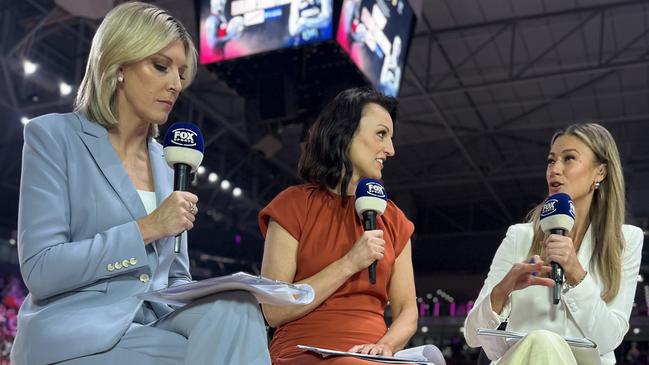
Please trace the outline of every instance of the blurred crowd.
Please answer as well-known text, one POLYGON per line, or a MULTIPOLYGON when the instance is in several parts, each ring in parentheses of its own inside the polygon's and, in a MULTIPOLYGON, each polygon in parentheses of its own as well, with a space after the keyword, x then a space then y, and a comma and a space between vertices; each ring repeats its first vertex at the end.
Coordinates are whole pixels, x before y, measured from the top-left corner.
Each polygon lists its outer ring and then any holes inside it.
POLYGON ((16 316, 19 308, 23 301, 26 294, 26 290, 20 278, 16 275, 8 274, 0 277, 0 365, 9 365, 9 355, 14 338, 16 334, 16 316))

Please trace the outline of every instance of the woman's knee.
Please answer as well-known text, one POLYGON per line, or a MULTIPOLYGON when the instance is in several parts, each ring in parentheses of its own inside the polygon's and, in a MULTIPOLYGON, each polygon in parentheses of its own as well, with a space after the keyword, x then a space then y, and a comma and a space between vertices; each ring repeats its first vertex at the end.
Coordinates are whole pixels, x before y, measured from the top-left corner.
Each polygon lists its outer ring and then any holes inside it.
POLYGON ((217 293, 203 298, 195 302, 193 306, 212 306, 229 307, 227 306, 240 307, 251 306, 258 307, 258 302, 255 296, 249 292, 244 290, 231 290, 217 293))
POLYGON ((239 290, 232 290, 234 291, 221 292, 205 299, 210 302, 208 316, 231 317, 230 320, 245 318, 259 320, 263 323, 260 307, 256 297, 247 291, 239 290))
POLYGON ((534 330, 528 333, 524 340, 524 341, 534 343, 542 342, 543 343, 559 341, 565 341, 561 336, 551 331, 547 330, 541 330, 534 330))

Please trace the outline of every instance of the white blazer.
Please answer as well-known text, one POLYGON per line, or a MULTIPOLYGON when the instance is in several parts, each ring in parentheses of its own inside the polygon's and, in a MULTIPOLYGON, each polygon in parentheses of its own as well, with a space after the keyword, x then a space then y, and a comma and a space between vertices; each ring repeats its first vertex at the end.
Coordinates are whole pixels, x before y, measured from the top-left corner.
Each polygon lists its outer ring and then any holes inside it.
MULTIPOLYGON (((527 223, 510 226, 493 259, 490 270, 473 308, 465 320, 465 338, 469 346, 474 347, 482 346, 480 339, 477 335, 477 328, 497 328, 501 322, 508 318, 507 330, 525 332, 540 329, 548 330, 563 336, 582 337, 588 338, 596 343, 601 357, 602 364, 615 364, 614 350, 622 341, 629 328, 629 319, 634 299, 642 252, 643 232, 638 227, 624 225, 622 230, 625 240, 625 247, 622 257, 621 285, 617 296, 609 303, 604 302, 600 296, 603 289, 602 281, 597 272, 591 269, 590 263, 594 247, 590 226, 586 232, 577 256, 582 266, 588 273, 583 281, 572 289, 562 292, 561 301, 558 305, 552 305, 552 288, 538 286, 532 286, 522 290, 514 291, 500 314, 493 312, 490 299, 491 291, 509 271, 514 264, 527 259, 533 236, 532 224, 527 223)), ((483 348, 490 358, 500 358, 508 348, 503 338, 501 346, 494 348, 489 346, 483 348)))

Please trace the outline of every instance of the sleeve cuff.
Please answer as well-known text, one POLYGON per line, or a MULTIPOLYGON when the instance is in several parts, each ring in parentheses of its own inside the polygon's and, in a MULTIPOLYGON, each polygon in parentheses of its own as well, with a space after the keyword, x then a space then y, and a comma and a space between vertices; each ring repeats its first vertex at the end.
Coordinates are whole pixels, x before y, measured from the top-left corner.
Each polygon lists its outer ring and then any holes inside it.
POLYGON ((499 324, 506 321, 509 317, 511 312, 511 294, 510 294, 507 299, 500 313, 498 313, 494 312, 492 306, 491 308, 491 303, 490 298, 487 298, 489 303, 489 307, 491 311, 492 315, 498 318, 499 324))
POLYGON ((488 327, 494 329, 498 328, 500 324, 508 319, 511 312, 511 294, 508 298, 500 313, 496 313, 492 308, 490 296, 491 292, 483 300, 483 301, 480 305, 480 311, 482 315, 481 317, 487 320, 488 327))
POLYGON ((102 261, 102 265, 98 268, 100 277, 120 275, 124 273, 142 268, 148 266, 148 260, 144 243, 141 236, 138 225, 135 221, 131 221, 119 226, 111 228, 115 233, 115 242, 119 243, 114 245, 102 261))
POLYGON ((570 312, 574 314, 581 310, 586 309, 583 304, 592 302, 593 295, 599 296, 600 290, 589 273, 587 273, 583 280, 578 284, 568 290, 564 290, 562 294, 565 303, 570 312))

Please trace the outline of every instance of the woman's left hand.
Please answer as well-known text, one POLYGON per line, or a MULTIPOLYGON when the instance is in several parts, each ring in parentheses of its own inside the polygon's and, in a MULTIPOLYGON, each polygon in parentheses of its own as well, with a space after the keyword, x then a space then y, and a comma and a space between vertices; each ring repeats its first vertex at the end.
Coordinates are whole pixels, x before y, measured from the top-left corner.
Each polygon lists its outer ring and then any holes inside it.
POLYGON ((373 355, 392 356, 394 351, 391 347, 385 344, 364 344, 362 345, 357 345, 348 350, 348 352, 353 352, 357 353, 373 355))
POLYGON ((586 275, 586 272, 581 265, 579 261, 571 238, 569 237, 555 234, 551 234, 543 243, 546 249, 547 259, 548 262, 557 262, 563 269, 565 277, 569 284, 574 284, 580 282, 582 278, 586 275))

